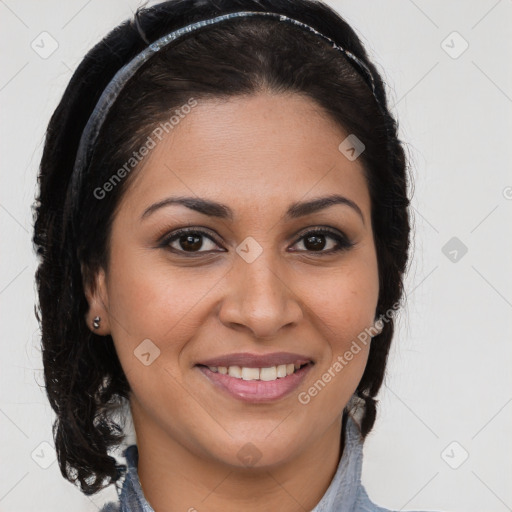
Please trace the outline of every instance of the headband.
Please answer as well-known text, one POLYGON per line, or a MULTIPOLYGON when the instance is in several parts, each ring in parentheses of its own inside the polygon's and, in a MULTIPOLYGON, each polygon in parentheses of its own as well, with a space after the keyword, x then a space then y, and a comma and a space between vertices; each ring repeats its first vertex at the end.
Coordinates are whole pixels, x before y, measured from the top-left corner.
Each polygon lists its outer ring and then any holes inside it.
POLYGON ((109 111, 125 85, 141 66, 160 50, 166 47, 171 43, 205 26, 216 24, 234 18, 245 18, 258 16, 275 18, 279 21, 290 23, 303 28, 321 37, 330 43, 332 47, 340 51, 355 65, 356 69, 371 89, 376 100, 374 79, 368 67, 352 53, 339 46, 331 39, 310 26, 297 20, 278 13, 254 11, 241 11, 226 14, 192 23, 182 28, 175 30, 152 43, 121 68, 117 72, 105 88, 87 122, 80 139, 70 183, 71 202, 73 206, 78 206, 78 196, 81 182, 100 131, 109 111))

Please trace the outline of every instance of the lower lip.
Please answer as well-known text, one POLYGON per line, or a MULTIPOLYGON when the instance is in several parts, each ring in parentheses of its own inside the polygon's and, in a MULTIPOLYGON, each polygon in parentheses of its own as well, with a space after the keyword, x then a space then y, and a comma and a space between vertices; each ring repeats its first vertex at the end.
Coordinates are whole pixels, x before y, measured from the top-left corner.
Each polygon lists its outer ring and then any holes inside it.
POLYGON ((272 381, 250 380, 246 380, 240 379, 216 372, 212 372, 208 367, 202 366, 197 366, 202 373, 216 386, 225 391, 233 397, 246 402, 266 402, 279 399, 287 395, 297 388, 311 368, 313 364, 309 363, 290 375, 272 381))

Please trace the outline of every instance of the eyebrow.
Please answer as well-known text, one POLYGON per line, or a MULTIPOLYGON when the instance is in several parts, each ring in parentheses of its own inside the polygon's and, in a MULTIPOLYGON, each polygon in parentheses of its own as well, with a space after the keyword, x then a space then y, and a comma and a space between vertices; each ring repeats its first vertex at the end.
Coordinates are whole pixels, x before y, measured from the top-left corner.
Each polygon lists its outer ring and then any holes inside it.
MULTIPOLYGON (((208 216, 224 219, 233 220, 234 216, 233 210, 227 205, 203 198, 191 197, 169 197, 151 205, 142 214, 140 220, 143 220, 159 209, 172 205, 181 205, 208 216)), ((309 201, 292 203, 287 210, 285 217, 288 219, 294 219, 314 213, 337 204, 345 205, 353 209, 361 218, 364 224, 365 220, 362 212, 358 205, 350 199, 340 195, 335 194, 314 199, 309 201)))

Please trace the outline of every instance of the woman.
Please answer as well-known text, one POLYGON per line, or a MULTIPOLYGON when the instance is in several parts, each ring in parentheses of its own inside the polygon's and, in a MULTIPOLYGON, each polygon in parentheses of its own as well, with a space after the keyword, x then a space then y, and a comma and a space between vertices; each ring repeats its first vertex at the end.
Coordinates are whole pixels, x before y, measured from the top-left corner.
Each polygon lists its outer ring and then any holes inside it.
POLYGON ((327 5, 307 0, 168 1, 137 12, 133 20, 121 24, 87 54, 72 78, 49 124, 41 166, 34 239, 41 261, 37 274, 45 376, 49 401, 58 415, 53 430, 61 473, 90 495, 115 482, 120 502, 106 505, 104 511, 244 510, 385 511, 370 500, 360 480, 363 441, 375 424, 377 391, 381 388, 394 327, 393 317, 400 305, 409 245, 409 223, 406 162, 395 121, 388 110, 383 82, 351 27, 327 5), (122 444, 127 415, 132 417, 137 441, 123 452, 128 466, 120 465, 110 453, 122 444))

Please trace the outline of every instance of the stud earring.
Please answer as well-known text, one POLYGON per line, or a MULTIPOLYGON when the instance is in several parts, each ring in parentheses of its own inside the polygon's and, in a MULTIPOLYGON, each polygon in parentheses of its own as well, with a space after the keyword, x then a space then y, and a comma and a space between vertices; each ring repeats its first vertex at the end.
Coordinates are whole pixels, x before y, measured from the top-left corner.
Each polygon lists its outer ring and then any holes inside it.
POLYGON ((96 329, 98 329, 100 325, 101 318, 98 316, 96 316, 93 320, 93 327, 96 329))

